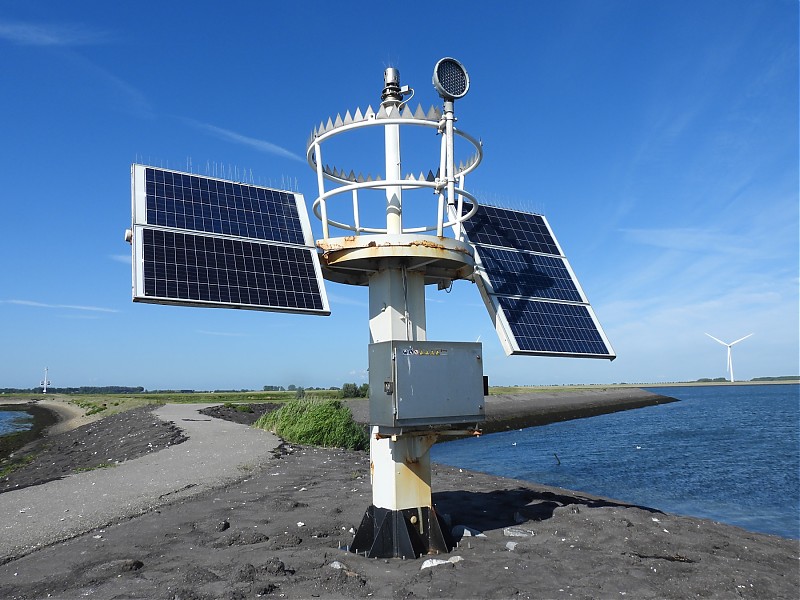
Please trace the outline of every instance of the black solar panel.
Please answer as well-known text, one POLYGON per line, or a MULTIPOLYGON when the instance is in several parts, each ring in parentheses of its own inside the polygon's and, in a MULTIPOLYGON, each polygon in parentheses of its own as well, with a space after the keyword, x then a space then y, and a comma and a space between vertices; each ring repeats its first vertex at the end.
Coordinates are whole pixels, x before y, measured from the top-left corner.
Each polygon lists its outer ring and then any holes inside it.
POLYGON ((584 300, 576 286, 563 258, 547 255, 540 255, 485 246, 478 246, 481 261, 494 293, 512 296, 525 296, 577 302, 584 300))
POLYGON ((132 171, 134 228, 134 301, 164 304, 182 304, 321 314, 330 314, 317 253, 313 245, 302 196, 287 192, 134 164, 132 171))
POLYGON ((563 354, 577 356, 608 355, 609 351, 588 306, 549 302, 527 299, 516 299, 500 296, 498 301, 506 317, 517 344, 522 351, 533 353, 550 354, 563 354))
POLYGON ((301 245, 305 243, 294 194, 287 192, 154 168, 145 168, 147 223, 153 225, 301 245))
POLYGON ((322 311, 323 306, 313 260, 314 250, 233 239, 227 239, 143 227, 144 296, 153 299, 182 300, 219 305, 240 305, 245 308, 268 310, 295 309, 301 311, 322 311))
MULTIPOLYGON (((472 244, 482 244, 559 256, 561 253, 543 217, 535 214, 494 207, 480 205, 475 215, 465 222, 464 227, 468 238, 472 244)), ((472 205, 464 202, 464 212, 471 210, 472 205)))
MULTIPOLYGON (((510 354, 615 358, 614 353, 555 238, 545 218, 540 215, 495 207, 479 206, 475 215, 463 224, 464 235, 473 246, 477 264, 476 281, 506 350, 510 354)), ((465 205, 465 212, 472 208, 465 205)))

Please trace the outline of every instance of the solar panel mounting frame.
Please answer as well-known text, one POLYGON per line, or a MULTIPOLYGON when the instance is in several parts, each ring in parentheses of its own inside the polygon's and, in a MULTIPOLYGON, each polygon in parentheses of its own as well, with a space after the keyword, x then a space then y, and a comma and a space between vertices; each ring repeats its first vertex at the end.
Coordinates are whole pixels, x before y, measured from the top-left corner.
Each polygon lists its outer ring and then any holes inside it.
POLYGON ((313 243, 312 233, 303 194, 237 182, 227 180, 133 163, 131 169, 131 190, 133 223, 132 256, 132 293, 134 302, 203 307, 232 308, 273 312, 283 312, 326 316, 331 314, 317 251, 313 243), (144 234, 146 230, 217 240, 226 240, 228 247, 235 245, 244 249, 244 244, 256 244, 250 247, 273 252, 277 249, 285 248, 285 253, 301 256, 307 272, 305 277, 297 277, 295 282, 300 288, 313 279, 310 292, 298 292, 299 296, 292 290, 281 290, 272 296, 282 298, 291 292, 297 300, 293 303, 286 302, 266 303, 236 302, 177 297, 177 294, 158 295, 146 293, 144 234), (148 169, 165 173, 169 173, 248 188, 252 190, 265 190, 271 193, 288 195, 295 208, 299 231, 291 231, 292 237, 303 243, 292 243, 275 239, 270 239, 205 231, 189 227, 178 227, 148 222, 146 173, 148 169))
MULTIPOLYGON (((485 306, 495 326, 496 333, 507 355, 523 355, 586 358, 601 358, 613 360, 616 356, 589 302, 546 217, 538 214, 481 205, 478 210, 502 211, 536 217, 540 219, 558 253, 544 252, 537 252, 517 247, 511 242, 504 245, 477 242, 470 238, 468 231, 472 223, 466 221, 460 230, 456 231, 456 236, 469 242, 474 251, 475 269, 473 277, 485 306), (530 295, 504 294, 495 290, 491 280, 491 273, 487 272, 486 262, 481 255, 482 248, 504 250, 526 255, 550 256, 561 261, 580 298, 577 302, 530 295), (508 312, 501 304, 501 298, 506 302, 516 300, 522 303, 526 302, 556 312, 566 309, 566 306, 581 307, 581 311, 585 311, 584 322, 588 317, 597 336, 596 341, 584 344, 584 349, 577 351, 550 348, 534 350, 522 348, 510 322, 508 312), (595 348, 602 347, 603 351, 587 351, 588 346, 595 348)), ((568 346, 570 342, 562 340, 556 334, 549 339, 557 340, 559 346, 568 346)), ((499 222, 491 225, 495 227, 501 226, 499 222)))

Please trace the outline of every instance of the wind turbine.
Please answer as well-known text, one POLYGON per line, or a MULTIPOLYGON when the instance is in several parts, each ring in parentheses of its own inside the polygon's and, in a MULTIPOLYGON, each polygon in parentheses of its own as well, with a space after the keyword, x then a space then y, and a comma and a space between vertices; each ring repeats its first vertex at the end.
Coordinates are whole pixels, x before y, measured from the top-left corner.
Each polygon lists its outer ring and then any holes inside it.
POLYGON ((731 350, 732 346, 744 340, 753 335, 753 333, 750 334, 730 343, 723 342, 723 341, 707 333, 706 334, 707 336, 713 339, 719 343, 727 347, 727 370, 730 375, 730 382, 734 383, 734 375, 732 363, 732 352, 731 350))

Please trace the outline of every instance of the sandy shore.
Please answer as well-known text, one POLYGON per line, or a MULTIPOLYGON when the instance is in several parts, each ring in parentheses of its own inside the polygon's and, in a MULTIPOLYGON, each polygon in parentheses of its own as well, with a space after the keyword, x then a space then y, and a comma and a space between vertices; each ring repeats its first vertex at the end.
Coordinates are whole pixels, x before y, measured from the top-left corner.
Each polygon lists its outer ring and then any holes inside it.
POLYGON ((34 405, 52 411, 56 416, 56 422, 47 428, 48 433, 55 434, 70 430, 85 424, 100 419, 103 415, 87 416, 85 410, 71 403, 68 399, 56 396, 41 398, 31 396, 14 396, 0 399, 0 405, 34 405))
MULTIPOLYGON (((166 496, 135 516, 112 519, 63 542, 47 545, 24 556, 12 553, 0 561, 0 598, 157 598, 182 599, 275 597, 280 598, 659 598, 797 598, 800 591, 799 541, 758 534, 705 520, 671 515, 609 499, 434 465, 433 486, 436 508, 449 519, 460 545, 449 554, 436 557, 446 562, 424 569, 424 560, 378 560, 359 557, 338 548, 348 544, 371 499, 367 453, 283 445, 237 469, 237 476, 192 495, 166 496)), ((125 482, 123 464, 107 470, 107 481, 92 480, 93 471, 72 475, 61 481, 0 494, 0 508, 6 507, 3 526, 26 530, 30 503, 20 502, 23 492, 30 501, 57 496, 61 510, 72 512, 69 494, 54 492, 56 483, 94 481, 93 497, 102 498, 125 482)), ((269 435, 241 425, 200 416, 175 424, 209 426, 209 444, 218 426, 231 444, 246 432, 263 436, 263 447, 272 443, 269 435)), ((120 443, 119 428, 146 429, 152 417, 141 410, 130 417, 97 429, 98 435, 120 443)), ((538 408, 559 404, 565 410, 586 405, 586 397, 570 403, 566 395, 538 404, 538 408)), ((129 461, 132 465, 147 458, 168 469, 165 450, 129 461)), ((520 400, 514 415, 533 411, 532 399, 520 400)), ((172 446, 175 454, 192 442, 172 446)), ((206 470, 214 471, 216 459, 207 463, 206 470)), ((169 478, 168 470, 157 479, 169 478)))

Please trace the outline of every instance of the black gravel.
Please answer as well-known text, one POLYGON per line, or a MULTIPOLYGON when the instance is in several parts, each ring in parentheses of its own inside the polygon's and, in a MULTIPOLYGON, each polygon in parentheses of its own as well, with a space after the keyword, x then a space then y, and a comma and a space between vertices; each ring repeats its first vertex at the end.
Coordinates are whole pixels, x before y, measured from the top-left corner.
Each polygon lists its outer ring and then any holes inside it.
POLYGON ((265 414, 281 408, 282 404, 274 403, 258 403, 254 404, 220 405, 201 410, 200 413, 205 415, 230 421, 237 423, 251 425, 257 421, 261 416, 265 414))
POLYGON ((22 465, 0 480, 0 493, 40 484, 62 478, 72 473, 109 466, 139 457, 183 442, 188 439, 177 425, 162 420, 153 414, 154 406, 145 406, 107 417, 63 433, 42 437, 0 462, 0 469, 9 466, 22 465))

